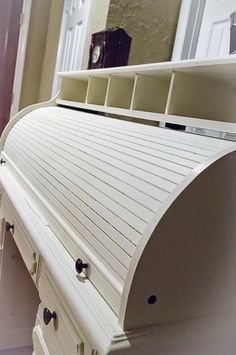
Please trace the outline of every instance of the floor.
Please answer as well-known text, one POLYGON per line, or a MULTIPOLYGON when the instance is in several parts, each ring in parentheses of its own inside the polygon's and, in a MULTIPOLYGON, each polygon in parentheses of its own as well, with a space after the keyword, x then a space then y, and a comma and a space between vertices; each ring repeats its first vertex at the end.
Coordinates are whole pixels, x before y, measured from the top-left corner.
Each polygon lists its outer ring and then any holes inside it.
POLYGON ((0 355, 32 355, 33 348, 31 347, 25 347, 23 348, 14 349, 8 350, 4 350, 0 351, 0 355))

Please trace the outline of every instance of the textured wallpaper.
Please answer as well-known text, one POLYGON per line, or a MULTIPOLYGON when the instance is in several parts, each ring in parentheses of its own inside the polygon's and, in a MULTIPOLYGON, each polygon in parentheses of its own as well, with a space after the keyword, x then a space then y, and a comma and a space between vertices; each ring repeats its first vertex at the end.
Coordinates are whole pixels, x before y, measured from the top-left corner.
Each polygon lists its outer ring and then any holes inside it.
POLYGON ((181 2, 181 0, 111 0, 107 20, 107 27, 114 27, 116 26, 123 27, 133 39, 129 60, 129 65, 136 64, 149 63, 154 62, 167 61, 171 59, 172 50, 174 41, 178 18, 181 2))

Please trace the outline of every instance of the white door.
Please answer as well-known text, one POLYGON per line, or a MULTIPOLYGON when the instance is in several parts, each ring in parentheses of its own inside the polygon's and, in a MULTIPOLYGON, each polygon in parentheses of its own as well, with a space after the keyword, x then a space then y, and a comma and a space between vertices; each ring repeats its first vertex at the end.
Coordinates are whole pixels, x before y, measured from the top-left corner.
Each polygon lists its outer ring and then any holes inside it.
MULTIPOLYGON (((182 0, 181 8, 176 35, 172 58, 174 60, 213 57, 224 57, 229 55, 230 35, 230 16, 236 9, 236 0, 182 0)), ((235 136, 214 131, 189 127, 186 127, 186 131, 203 135, 233 139, 235 140, 235 136)))
POLYGON ((229 54, 230 32, 230 16, 232 12, 236 11, 236 0, 206 0, 202 21, 200 29, 199 37, 196 50, 195 58, 211 57, 226 56, 229 54))
MULTIPOLYGON (((91 0, 66 0, 64 7, 58 51, 56 66, 56 72, 61 71, 67 71, 78 70, 82 69, 81 65, 83 56, 89 16, 91 4, 91 0)), ((59 81, 56 75, 55 77, 53 87, 53 95, 55 95, 59 88, 59 81)))
MULTIPOLYGON (((224 57, 229 55, 230 41, 230 16, 232 12, 236 11, 236 0, 206 0, 205 6, 204 10, 196 49, 195 58, 214 57, 224 57)), ((194 133, 217 137, 232 139, 235 139, 235 136, 228 134, 201 129, 193 128, 191 129, 186 129, 194 133)))

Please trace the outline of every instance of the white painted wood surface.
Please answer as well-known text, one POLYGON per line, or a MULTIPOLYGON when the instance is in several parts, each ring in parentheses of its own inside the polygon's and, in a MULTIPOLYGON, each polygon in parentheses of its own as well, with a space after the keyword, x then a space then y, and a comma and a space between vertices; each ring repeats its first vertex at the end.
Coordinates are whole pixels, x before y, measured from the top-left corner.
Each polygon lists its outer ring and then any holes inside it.
MULTIPOLYGON (((65 73, 61 73, 62 81, 61 91, 56 103, 61 105, 87 109, 149 120, 180 124, 192 127, 227 133, 236 134, 235 125, 231 125, 235 120, 235 86, 233 78, 236 67, 236 59, 232 57, 227 59, 223 58, 161 63, 135 66, 65 73), (94 98, 94 92, 98 91, 101 82, 101 89, 97 102, 94 98)), ((227 138, 236 140, 233 135, 227 138)))
POLYGON ((203 58, 210 57, 212 58, 221 56, 221 57, 229 55, 230 39, 230 16, 236 9, 236 4, 235 0, 206 0, 206 2, 202 19, 196 51, 195 58, 203 58))
MULTIPOLYGON (((1 256, 0 301, 0 353, 4 350, 15 348, 26 347, 32 345, 32 328, 34 324, 39 300, 36 289, 24 264, 24 262, 11 233, 7 232, 4 237, 4 241, 1 251, 0 249, 1 256)), ((3 213, 2 208, 0 213, 3 213)))
MULTIPOLYGON (((68 107, 55 106, 55 101, 25 111, 10 122, 1 140, 1 156, 6 162, 0 168, 3 205, 9 204, 17 223, 23 227, 27 241, 40 257, 36 282, 41 301, 33 334, 36 354, 85 354, 145 354, 156 355, 157 349, 169 355, 189 355, 190 347, 193 354, 209 353, 234 355, 235 339, 231 325, 236 323, 235 310, 235 224, 234 211, 236 207, 235 190, 235 158, 236 143, 112 118, 73 109, 71 107, 94 109, 110 107, 117 114, 128 111, 137 112, 147 119, 154 113, 169 119, 168 113, 179 115, 186 114, 202 116, 205 104, 201 106, 202 97, 198 97, 198 107, 188 106, 184 98, 191 100, 203 91, 213 103, 214 97, 221 98, 221 118, 225 111, 226 119, 218 122, 227 132, 229 125, 235 133, 235 117, 231 117, 229 103, 233 105, 234 84, 231 76, 235 68, 235 60, 224 60, 158 64, 84 72, 63 74, 62 89, 57 104, 62 103, 68 107), (43 306, 57 312, 59 323, 45 327, 42 321, 43 306), (80 275, 76 273, 74 264, 78 257, 88 264, 88 269, 80 275), (157 88, 157 107, 153 94, 157 88), (149 91, 152 97, 142 100, 149 91), (222 90, 228 84, 230 88, 222 90)), ((210 102, 204 111, 212 120, 190 118, 195 125, 199 122, 216 128, 214 116, 220 109, 215 110, 210 102)), ((31 251, 24 251, 19 237, 19 246, 26 264, 31 251)))
MULTIPOLYGON (((89 24, 89 18, 91 6, 91 0, 66 0, 64 3, 63 15, 62 19, 58 50, 55 72, 56 73, 59 71, 64 71, 78 70, 82 68, 82 61, 84 53, 85 43, 87 28, 89 24)), ((55 76, 52 91, 54 97, 59 89, 60 83, 57 76, 55 76)))
MULTIPOLYGON (((224 1, 220 0, 200 0, 196 1, 190 0, 182 0, 181 8, 172 58, 174 60, 192 58, 204 58, 229 57, 230 33, 230 16, 236 9, 236 4, 234 0, 228 0, 224 1)), ((217 137, 225 137, 225 135, 219 128, 219 134, 206 127, 197 128, 189 125, 186 129, 186 132, 217 137)))
MULTIPOLYGON (((4 155, 37 190, 40 195, 48 202, 57 215, 57 219, 70 227, 77 236, 68 232, 68 237, 72 239, 74 247, 70 252, 75 256, 80 250, 84 253, 89 250, 90 275, 92 280, 94 267, 101 273, 103 268, 107 270, 105 279, 119 296, 124 286, 131 259, 139 242, 148 226, 161 207, 177 187, 197 166, 221 151, 235 145, 228 142, 220 142, 196 136, 189 137, 184 133, 168 131, 155 127, 148 127, 128 122, 119 121, 55 107, 38 109, 27 115, 17 123, 8 135, 4 148, 4 155), (167 154, 170 149, 173 155, 167 154), (95 264, 94 258, 100 261, 95 264)), ((109 298, 109 302, 118 315, 119 310, 115 302, 109 298)), ((68 242, 61 236, 62 243, 68 248, 68 242)), ((106 297, 107 287, 99 290, 106 297)))
POLYGON ((34 242, 49 270, 52 278, 57 286, 57 295, 62 294, 63 305, 66 307, 67 314, 73 324, 76 324, 76 329, 80 334, 86 347, 86 339, 84 333, 97 351, 104 355, 111 344, 114 334, 123 334, 122 330, 118 325, 117 317, 89 280, 84 278, 77 278, 74 266, 74 260, 62 245, 58 238, 49 225, 47 220, 49 216, 35 201, 24 184, 20 184, 7 169, 3 169, 1 176, 1 182, 3 187, 12 203, 13 208, 17 210, 21 221, 28 231, 28 235, 34 242))
POLYGON ((172 55, 172 61, 182 60, 195 58, 196 47, 198 41, 199 33, 201 26, 202 18, 205 6, 206 0, 182 0, 180 10, 178 22, 175 39, 172 55))

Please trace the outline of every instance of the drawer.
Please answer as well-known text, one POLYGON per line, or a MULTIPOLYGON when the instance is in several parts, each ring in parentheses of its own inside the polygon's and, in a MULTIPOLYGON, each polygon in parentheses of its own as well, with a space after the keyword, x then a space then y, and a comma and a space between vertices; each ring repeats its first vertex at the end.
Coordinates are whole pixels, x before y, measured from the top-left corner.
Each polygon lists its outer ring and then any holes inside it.
POLYGON ((40 326, 38 325, 34 327, 33 334, 33 341, 34 353, 32 354, 39 355, 52 355, 49 351, 47 346, 43 338, 43 334, 40 326))
POLYGON ((3 249, 4 240, 5 230, 5 220, 6 219, 2 218, 0 220, 0 277, 1 279, 2 265, 3 249))
POLYGON ((25 264, 31 276, 35 283, 37 283, 38 273, 39 270, 38 267, 40 263, 40 258, 39 254, 29 241, 23 229, 23 228, 14 212, 5 196, 2 202, 1 210, 6 222, 15 227, 9 230, 12 235, 21 254, 25 264))
POLYGON ((45 272, 40 276, 39 283, 39 293, 42 305, 39 309, 39 316, 43 325, 42 327, 43 333, 45 339, 51 338, 50 333, 53 332, 58 343, 63 351, 63 355, 84 355, 84 345, 82 340, 80 336, 70 320, 64 307, 56 292, 55 288, 50 280, 51 280, 50 276, 45 272), (56 318, 55 320, 52 318, 48 325, 45 325, 43 321, 43 312, 46 307, 51 312, 56 312, 56 318))
POLYGON ((36 324, 33 331, 33 343, 34 347, 35 355, 41 354, 38 349, 43 349, 43 354, 58 355, 64 355, 64 353, 61 349, 59 345, 55 336, 54 331, 53 329, 48 329, 47 333, 43 332, 43 320, 41 316, 43 311, 43 307, 41 303, 39 306, 37 315, 36 320, 36 324))
POLYGON ((3 247, 4 240, 5 228, 5 218, 0 217, 1 218, 0 221, 0 251, 3 247))

